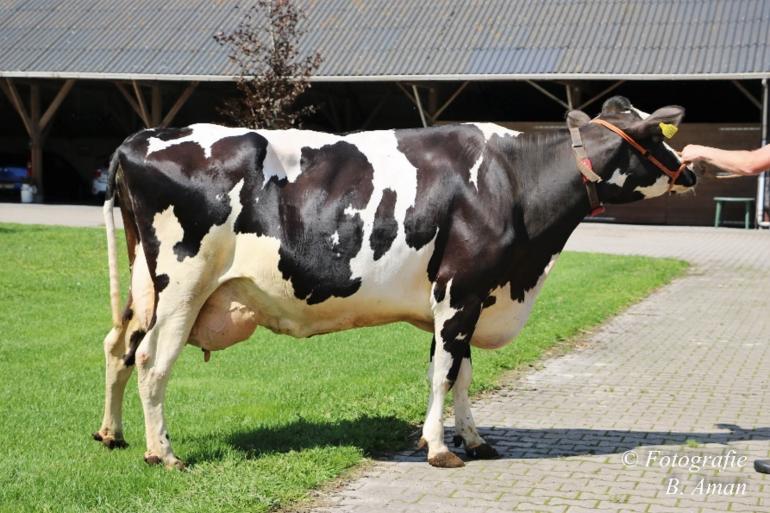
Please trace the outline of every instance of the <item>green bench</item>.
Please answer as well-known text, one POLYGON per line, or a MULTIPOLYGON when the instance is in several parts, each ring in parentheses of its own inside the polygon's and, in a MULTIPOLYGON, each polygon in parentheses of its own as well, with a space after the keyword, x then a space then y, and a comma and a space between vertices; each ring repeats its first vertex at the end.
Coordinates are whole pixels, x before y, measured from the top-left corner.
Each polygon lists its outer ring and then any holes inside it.
POLYGON ((743 224, 745 229, 749 229, 751 226, 751 214, 755 200, 753 197, 714 197, 714 201, 716 202, 716 208, 714 226, 718 227, 722 225, 740 225, 740 221, 722 221, 722 208, 725 203, 744 203, 744 219, 743 224))

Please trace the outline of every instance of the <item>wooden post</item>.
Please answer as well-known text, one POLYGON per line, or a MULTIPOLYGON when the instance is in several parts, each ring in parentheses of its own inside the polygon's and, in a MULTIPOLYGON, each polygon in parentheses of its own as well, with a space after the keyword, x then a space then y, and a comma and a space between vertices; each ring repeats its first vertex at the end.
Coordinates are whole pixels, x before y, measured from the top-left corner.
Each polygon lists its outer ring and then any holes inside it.
POLYGON ((39 84, 33 83, 30 88, 30 116, 32 128, 32 132, 29 134, 30 138, 31 166, 32 181, 37 187, 38 193, 42 196, 43 192, 42 173, 42 137, 40 123, 40 95, 39 84))
POLYGON ((42 180, 43 166, 43 144, 45 137, 45 131, 66 96, 75 84, 73 79, 66 80, 50 104, 41 116, 40 84, 34 81, 30 86, 30 103, 28 112, 20 95, 11 79, 5 79, 3 90, 17 111, 21 119, 30 140, 30 152, 31 178, 38 191, 40 197, 43 193, 43 184, 42 180))

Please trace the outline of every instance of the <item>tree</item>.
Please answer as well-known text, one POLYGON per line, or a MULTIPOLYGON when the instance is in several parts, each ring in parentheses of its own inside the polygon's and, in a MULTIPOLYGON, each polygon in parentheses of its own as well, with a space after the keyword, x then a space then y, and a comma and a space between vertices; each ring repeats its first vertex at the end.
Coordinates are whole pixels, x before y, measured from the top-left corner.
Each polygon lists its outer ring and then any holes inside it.
POLYGON ((309 78, 321 63, 321 55, 317 52, 303 58, 299 57, 298 40, 305 33, 297 27, 305 15, 288 0, 257 0, 256 4, 249 8, 233 32, 229 33, 220 32, 214 35, 216 41, 230 50, 228 58, 238 66, 239 75, 235 83, 242 97, 225 102, 220 112, 238 124, 254 128, 286 128, 298 125, 303 117, 316 111, 313 105, 297 107, 296 102, 299 96, 310 87, 309 78))

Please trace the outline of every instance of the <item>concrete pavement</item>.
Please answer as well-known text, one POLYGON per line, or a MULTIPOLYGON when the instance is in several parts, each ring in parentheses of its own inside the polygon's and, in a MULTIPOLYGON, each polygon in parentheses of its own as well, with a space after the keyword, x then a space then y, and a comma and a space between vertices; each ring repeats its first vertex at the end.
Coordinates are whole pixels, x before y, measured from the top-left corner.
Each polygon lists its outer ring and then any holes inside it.
POLYGON ((317 513, 460 512, 466 513, 539 512, 571 513, 592 512, 707 513, 720 511, 770 512, 770 477, 753 472, 753 459, 770 457, 770 233, 727 229, 583 224, 568 243, 569 250, 678 257, 693 263, 689 273, 612 320, 592 336, 585 348, 547 361, 542 369, 512 380, 498 393, 473 402, 473 412, 483 434, 498 448, 503 458, 493 461, 471 461, 462 469, 434 469, 425 463, 423 454, 404 453, 377 463, 361 477, 323 498, 317 513))
MULTIPOLYGON (((80 226, 93 227, 104 226, 102 206, 68 205, 28 204, 14 203, 0 203, 0 222, 26 224, 40 224, 70 226, 80 226)), ((116 226, 122 228, 122 220, 119 209, 115 208, 114 215, 116 226)))

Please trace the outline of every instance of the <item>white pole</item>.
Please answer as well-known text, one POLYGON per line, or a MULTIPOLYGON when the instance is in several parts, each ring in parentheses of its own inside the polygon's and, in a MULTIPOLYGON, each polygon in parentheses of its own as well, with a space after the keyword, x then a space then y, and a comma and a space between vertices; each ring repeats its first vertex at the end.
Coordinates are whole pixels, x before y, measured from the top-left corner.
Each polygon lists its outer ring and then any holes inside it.
MULTIPOLYGON (((756 213, 756 222, 758 227, 770 227, 770 222, 764 221, 764 214, 766 198, 767 171, 759 175, 758 183, 756 213)), ((761 126, 762 140, 761 144, 764 146, 768 143, 768 86, 767 79, 762 79, 762 122, 761 126)))

